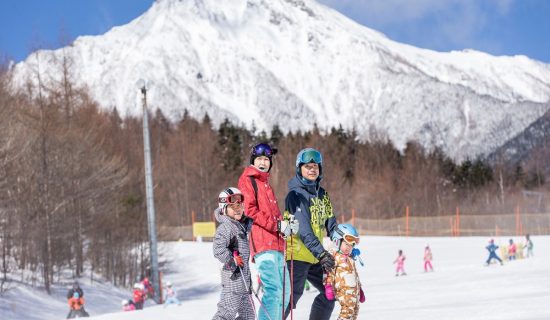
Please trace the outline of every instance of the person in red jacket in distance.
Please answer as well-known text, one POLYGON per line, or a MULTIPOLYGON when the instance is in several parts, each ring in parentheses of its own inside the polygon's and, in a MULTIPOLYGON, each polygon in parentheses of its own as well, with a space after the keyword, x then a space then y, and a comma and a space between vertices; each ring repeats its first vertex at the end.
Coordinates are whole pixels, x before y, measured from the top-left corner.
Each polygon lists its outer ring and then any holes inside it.
POLYGON ((273 164, 273 156, 277 153, 276 149, 265 143, 259 143, 252 148, 250 158, 250 165, 245 168, 239 179, 238 187, 244 195, 245 215, 254 220, 249 240, 252 260, 256 265, 261 281, 264 286, 264 294, 262 298, 263 307, 258 309, 258 319, 282 319, 283 300, 286 308, 290 299, 290 277, 284 261, 285 238, 298 232, 298 225, 297 220, 283 220, 274 191, 269 183, 270 171, 273 164))

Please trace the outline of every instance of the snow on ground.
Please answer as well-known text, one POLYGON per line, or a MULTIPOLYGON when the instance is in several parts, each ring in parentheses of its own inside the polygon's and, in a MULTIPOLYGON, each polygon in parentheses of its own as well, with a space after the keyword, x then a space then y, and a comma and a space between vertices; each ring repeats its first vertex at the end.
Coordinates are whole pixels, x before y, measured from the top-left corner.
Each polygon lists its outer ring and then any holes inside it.
MULTIPOLYGON (((437 238, 363 237, 359 246, 366 267, 358 267, 368 301, 361 306, 359 319, 407 319, 411 320, 440 319, 503 319, 550 320, 550 269, 550 236, 533 237, 535 258, 508 262, 503 266, 495 264, 488 267, 483 265, 487 255, 485 248, 487 237, 437 238), (393 261, 397 255, 397 249, 402 249, 407 257, 405 268, 409 275, 395 278, 393 261), (423 273, 423 249, 428 243, 433 251, 435 273, 423 273)), ((219 263, 212 257, 212 243, 174 242, 160 245, 162 259, 170 261, 164 270, 164 279, 172 282, 178 291, 182 306, 171 305, 167 307, 147 305, 143 311, 120 312, 120 299, 130 296, 130 292, 105 285, 81 281, 87 298, 87 308, 92 315, 103 314, 89 319, 125 320, 156 319, 192 319, 196 320, 211 319, 215 313, 220 291, 219 282, 219 263)), ((1 319, 25 320, 30 319, 64 319, 68 311, 64 299, 65 287, 57 287, 53 296, 49 297, 40 291, 32 291, 23 286, 19 286, 0 299, 1 319)), ((304 293, 294 312, 294 319, 309 319, 309 309, 317 291, 313 289, 304 293)), ((496 238, 497 244, 506 244, 508 237, 496 238)), ((337 306, 331 319, 336 319, 338 314, 337 306)), ((514 237, 515 242, 521 242, 521 238, 514 237)))

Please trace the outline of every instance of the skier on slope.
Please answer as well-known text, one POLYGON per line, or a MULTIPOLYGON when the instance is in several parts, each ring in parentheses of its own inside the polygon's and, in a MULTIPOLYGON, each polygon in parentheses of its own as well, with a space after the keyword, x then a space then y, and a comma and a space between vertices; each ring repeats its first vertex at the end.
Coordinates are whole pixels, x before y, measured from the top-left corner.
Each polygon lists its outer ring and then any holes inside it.
POLYGON ((496 253, 496 250, 500 247, 496 245, 495 245, 493 239, 490 239, 489 243, 490 244, 486 246, 486 248, 489 252, 489 256, 486 262, 486 265, 489 266, 492 259, 495 259, 500 262, 501 265, 503 265, 503 263, 496 253))
POLYGON ((290 277, 288 271, 284 266, 284 252, 285 242, 283 237, 288 237, 291 233, 296 234, 298 230, 298 223, 294 220, 283 220, 273 189, 269 183, 270 171, 273 165, 273 156, 277 153, 276 149, 265 143, 256 144, 251 150, 250 159, 250 165, 245 168, 239 179, 238 188, 243 192, 245 213, 253 220, 252 229, 250 233, 250 244, 252 260, 255 264, 260 277, 259 281, 263 286, 262 308, 258 310, 258 320, 281 319, 284 299, 285 308, 289 304, 290 294, 290 277), (288 289, 283 290, 283 286, 288 289))
POLYGON ((173 287, 172 283, 168 281, 167 281, 165 285, 166 299, 164 303, 164 307, 166 307, 171 304, 177 304, 179 307, 181 304, 180 300, 177 297, 177 292, 173 287))
POLYGON ((68 301, 68 302, 70 309, 68 316, 67 314, 67 319, 70 319, 78 317, 89 317, 88 313, 84 310, 84 299, 80 296, 78 292, 74 292, 72 297, 68 301))
POLYGON ((146 293, 144 287, 142 283, 136 283, 134 284, 133 295, 133 302, 136 310, 140 310, 143 309, 145 300, 146 298, 146 293))
POLYGON ((526 258, 533 257, 533 248, 534 246, 529 234, 526 234, 525 239, 526 237, 526 243, 523 248, 528 250, 525 256, 526 258))
POLYGON ((433 271, 432 261, 433 257, 431 249, 429 245, 427 245, 425 246, 424 257, 424 271, 427 272, 429 271, 433 271))
MULTIPOLYGON (((68 290, 67 295, 67 300, 71 301, 72 298, 73 299, 75 293, 78 293, 78 297, 84 301, 84 293, 77 280, 72 285, 72 287, 68 290)), ((81 314, 86 314, 87 317, 87 313, 84 307, 83 302, 78 313, 81 314)), ((69 301, 69 305, 70 305, 70 303, 69 301)))
POLYGON ((398 250, 398 256, 394 261, 393 263, 396 264, 396 277, 399 276, 399 272, 401 272, 401 276, 407 275, 404 268, 404 265, 406 258, 405 254, 404 256, 402 249, 398 250))

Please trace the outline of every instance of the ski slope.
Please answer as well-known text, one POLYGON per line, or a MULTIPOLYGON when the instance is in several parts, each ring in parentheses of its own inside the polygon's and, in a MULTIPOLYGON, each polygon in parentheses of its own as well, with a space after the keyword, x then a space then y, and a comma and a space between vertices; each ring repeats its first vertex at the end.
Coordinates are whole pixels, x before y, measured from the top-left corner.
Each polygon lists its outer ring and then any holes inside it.
MULTIPOLYGON (((550 320, 550 255, 550 236, 533 237, 535 258, 507 262, 502 266, 495 264, 488 267, 483 265, 487 255, 485 248, 487 237, 436 238, 362 237, 359 245, 365 265, 359 269, 367 300, 361 305, 359 319, 405 319, 414 320, 437 319, 501 319, 550 320), (405 265, 408 276, 395 277, 393 261, 397 255, 397 249, 402 249, 407 257, 405 265), (423 273, 423 249, 426 244, 430 244, 434 257, 433 262, 435 273, 423 273)), ((87 308, 94 319, 124 320, 159 319, 167 320, 186 319, 201 320, 212 319, 219 296, 219 263, 212 257, 212 243, 175 242, 162 244, 160 248, 162 259, 171 261, 164 270, 164 279, 173 282, 178 292, 178 298, 183 301, 181 306, 172 305, 167 307, 147 305, 143 311, 119 312, 121 298, 130 296, 130 292, 103 286, 83 284, 87 301, 87 308)), ((64 319, 68 311, 65 306, 64 291, 54 297, 33 301, 34 313, 22 307, 16 313, 9 313, 6 303, 22 304, 25 295, 35 296, 39 293, 16 289, 23 297, 16 297, 12 294, 0 299, 1 319, 64 319), (42 308, 46 308, 48 312, 35 313, 42 308), (52 316, 57 309, 58 316, 52 316)), ((305 292, 294 313, 294 319, 308 319, 310 306, 317 292, 313 287, 310 292, 305 292)), ((497 244, 506 244, 509 237, 495 238, 497 244)), ((331 319, 336 319, 338 314, 337 306, 331 319)), ((522 242, 523 238, 513 237, 516 243, 522 242)))

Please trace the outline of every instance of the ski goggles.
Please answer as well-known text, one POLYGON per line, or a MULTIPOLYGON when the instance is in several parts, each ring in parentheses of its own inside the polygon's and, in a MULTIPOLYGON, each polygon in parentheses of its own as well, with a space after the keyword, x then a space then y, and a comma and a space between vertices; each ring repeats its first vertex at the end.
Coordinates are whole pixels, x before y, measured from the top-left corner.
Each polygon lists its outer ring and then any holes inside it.
POLYGON ((241 194, 234 194, 224 197, 220 197, 219 200, 220 203, 231 204, 239 204, 243 203, 244 199, 244 196, 241 194))
POLYGON ((321 164, 322 162, 322 156, 320 152, 314 149, 308 149, 300 154, 299 163, 312 163, 321 164))
POLYGON ((275 148, 271 148, 268 144, 262 143, 255 145, 252 149, 252 155, 255 156, 265 156, 270 157, 276 154, 278 150, 275 148))
POLYGON ((359 243, 360 239, 359 237, 356 237, 350 234, 346 234, 343 236, 343 240, 349 244, 353 246, 354 246, 359 243))

